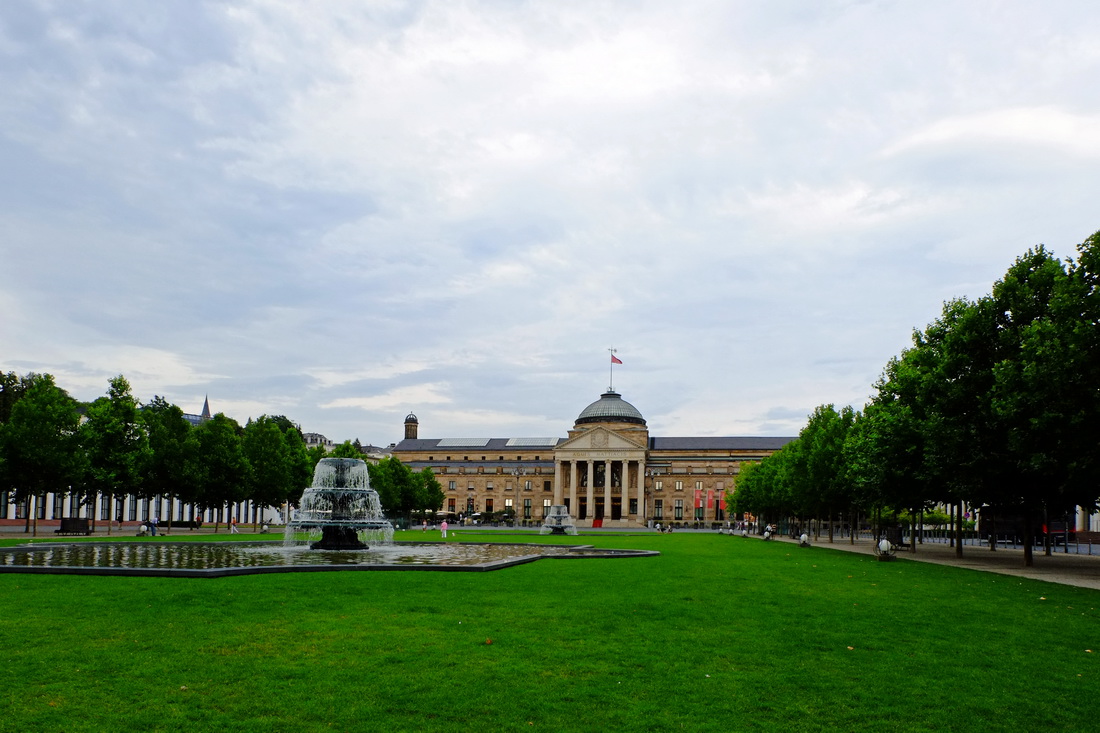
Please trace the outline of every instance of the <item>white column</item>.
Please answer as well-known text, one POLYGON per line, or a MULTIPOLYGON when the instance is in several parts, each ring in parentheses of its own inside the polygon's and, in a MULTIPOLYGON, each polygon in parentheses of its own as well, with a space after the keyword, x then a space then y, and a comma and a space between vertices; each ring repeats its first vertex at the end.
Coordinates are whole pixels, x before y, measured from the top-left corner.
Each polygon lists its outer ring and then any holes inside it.
POLYGON ((569 513, 573 518, 577 518, 577 497, 578 469, 577 462, 571 460, 569 464, 569 513))
POLYGON ((555 461, 554 485, 553 498, 553 502, 556 506, 562 504, 562 498, 563 494, 562 481, 563 474, 561 461, 555 461))
POLYGON ((588 518, 591 522, 595 515, 594 494, 594 481, 595 477, 594 466, 594 462, 590 459, 587 463, 587 511, 589 514, 588 518))
POLYGON ((612 461, 604 460, 605 473, 604 496, 604 518, 605 522, 611 520, 612 498, 611 478, 612 476, 612 461))
POLYGON ((638 508, 637 519, 640 523, 645 524, 646 518, 646 509, 644 497, 645 484, 644 461, 637 461, 637 479, 638 483, 637 490, 637 500, 638 508))

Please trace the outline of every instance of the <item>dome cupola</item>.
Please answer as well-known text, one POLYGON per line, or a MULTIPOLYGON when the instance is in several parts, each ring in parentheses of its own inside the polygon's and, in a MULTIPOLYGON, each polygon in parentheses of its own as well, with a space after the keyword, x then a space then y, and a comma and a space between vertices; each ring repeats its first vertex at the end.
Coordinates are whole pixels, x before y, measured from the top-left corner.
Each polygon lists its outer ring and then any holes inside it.
POLYGON ((640 412, 630 403, 622 399, 618 393, 610 389, 602 394, 599 400, 590 404, 581 412, 576 421, 577 425, 597 423, 629 423, 645 426, 646 422, 640 412))

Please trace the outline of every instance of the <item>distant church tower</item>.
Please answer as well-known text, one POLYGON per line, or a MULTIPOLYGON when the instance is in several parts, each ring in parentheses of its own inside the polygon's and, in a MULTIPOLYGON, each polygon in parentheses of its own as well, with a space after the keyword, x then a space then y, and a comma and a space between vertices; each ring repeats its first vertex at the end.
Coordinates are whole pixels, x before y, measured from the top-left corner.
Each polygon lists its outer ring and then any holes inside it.
POLYGON ((410 413, 405 419, 404 425, 405 429, 405 439, 417 439, 418 433, 418 420, 415 414, 410 413))
POLYGON ((208 396, 206 396, 204 400, 204 405, 201 414, 201 418, 204 420, 210 420, 212 417, 209 405, 208 396))

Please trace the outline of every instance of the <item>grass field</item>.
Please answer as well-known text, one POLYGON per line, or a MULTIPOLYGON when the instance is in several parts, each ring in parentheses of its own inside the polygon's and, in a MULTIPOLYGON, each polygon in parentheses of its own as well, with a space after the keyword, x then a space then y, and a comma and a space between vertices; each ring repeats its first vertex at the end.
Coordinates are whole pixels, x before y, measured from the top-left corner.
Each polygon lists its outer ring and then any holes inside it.
MULTIPOLYGON (((856 730, 1059 731, 1100 729, 1100 592, 909 561, 878 563, 868 556, 709 534, 581 536, 570 541, 660 551, 656 558, 541 561, 491 573, 337 572, 198 579, 0 575, 0 654, 3 661, 0 725, 2 731, 489 731, 856 730)), ((538 541, 537 535, 463 534, 460 539, 538 541)), ((422 540, 417 530, 397 537, 422 540)))

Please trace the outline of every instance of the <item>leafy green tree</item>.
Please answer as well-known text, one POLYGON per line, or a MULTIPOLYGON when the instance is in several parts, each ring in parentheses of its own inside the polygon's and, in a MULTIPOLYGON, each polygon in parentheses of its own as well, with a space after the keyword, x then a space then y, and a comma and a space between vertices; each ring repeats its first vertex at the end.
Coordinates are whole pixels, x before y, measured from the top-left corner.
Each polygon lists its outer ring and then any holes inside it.
POLYGON ((243 449, 249 465, 248 497, 254 502, 263 506, 280 506, 286 499, 291 490, 295 479, 288 441, 278 422, 263 415, 259 419, 252 421, 244 428, 243 449))
POLYGON ((316 463, 311 457, 300 432, 296 427, 292 427, 284 429, 284 438, 287 448, 288 474, 288 484, 287 493, 284 499, 288 506, 299 501, 304 489, 312 485, 312 478, 316 463))
POLYGON ((433 512, 440 510, 444 504, 445 494, 443 487, 429 467, 424 467, 416 476, 419 485, 417 491, 418 497, 416 509, 420 511, 433 512))
POLYGON ((81 443, 87 457, 87 474, 86 489, 89 503, 102 494, 110 503, 116 495, 142 494, 145 470, 152 455, 139 404, 133 395, 129 383, 121 374, 109 380, 108 394, 95 400, 87 409, 86 421, 81 424, 79 431, 81 443))
MULTIPOLYGON (((197 488, 189 481, 186 456, 187 442, 192 429, 181 408, 157 395, 141 410, 149 440, 150 456, 147 463, 145 492, 151 496, 160 495, 169 497, 169 505, 174 498, 183 503, 194 503, 198 497, 197 488)), ((166 521, 167 531, 171 531, 172 522, 170 513, 166 521)))
POLYGON ((802 516, 828 520, 829 541, 833 540, 833 517, 852 506, 854 495, 844 464, 843 451, 845 441, 855 419, 855 411, 847 405, 838 412, 832 404, 819 406, 811 415, 799 438, 800 445, 797 480, 792 487, 792 499, 797 512, 802 516))
MULTIPOLYGON (((55 385, 52 375, 34 375, 20 399, 12 406, 10 416, 0 433, 0 453, 3 457, 5 478, 17 503, 33 497, 40 502, 49 491, 67 492, 80 484, 85 470, 84 459, 79 443, 77 403, 63 390, 55 385)), ((32 506, 27 515, 26 531, 30 532, 33 514, 36 529, 37 513, 32 506)))
POLYGON ((350 458, 363 460, 364 454, 348 439, 335 447, 328 457, 343 458, 350 458))
POLYGON ((247 494, 249 466, 243 451, 239 423, 218 412, 213 418, 198 425, 190 432, 185 448, 185 459, 188 479, 195 486, 196 503, 204 512, 243 500, 247 494))

